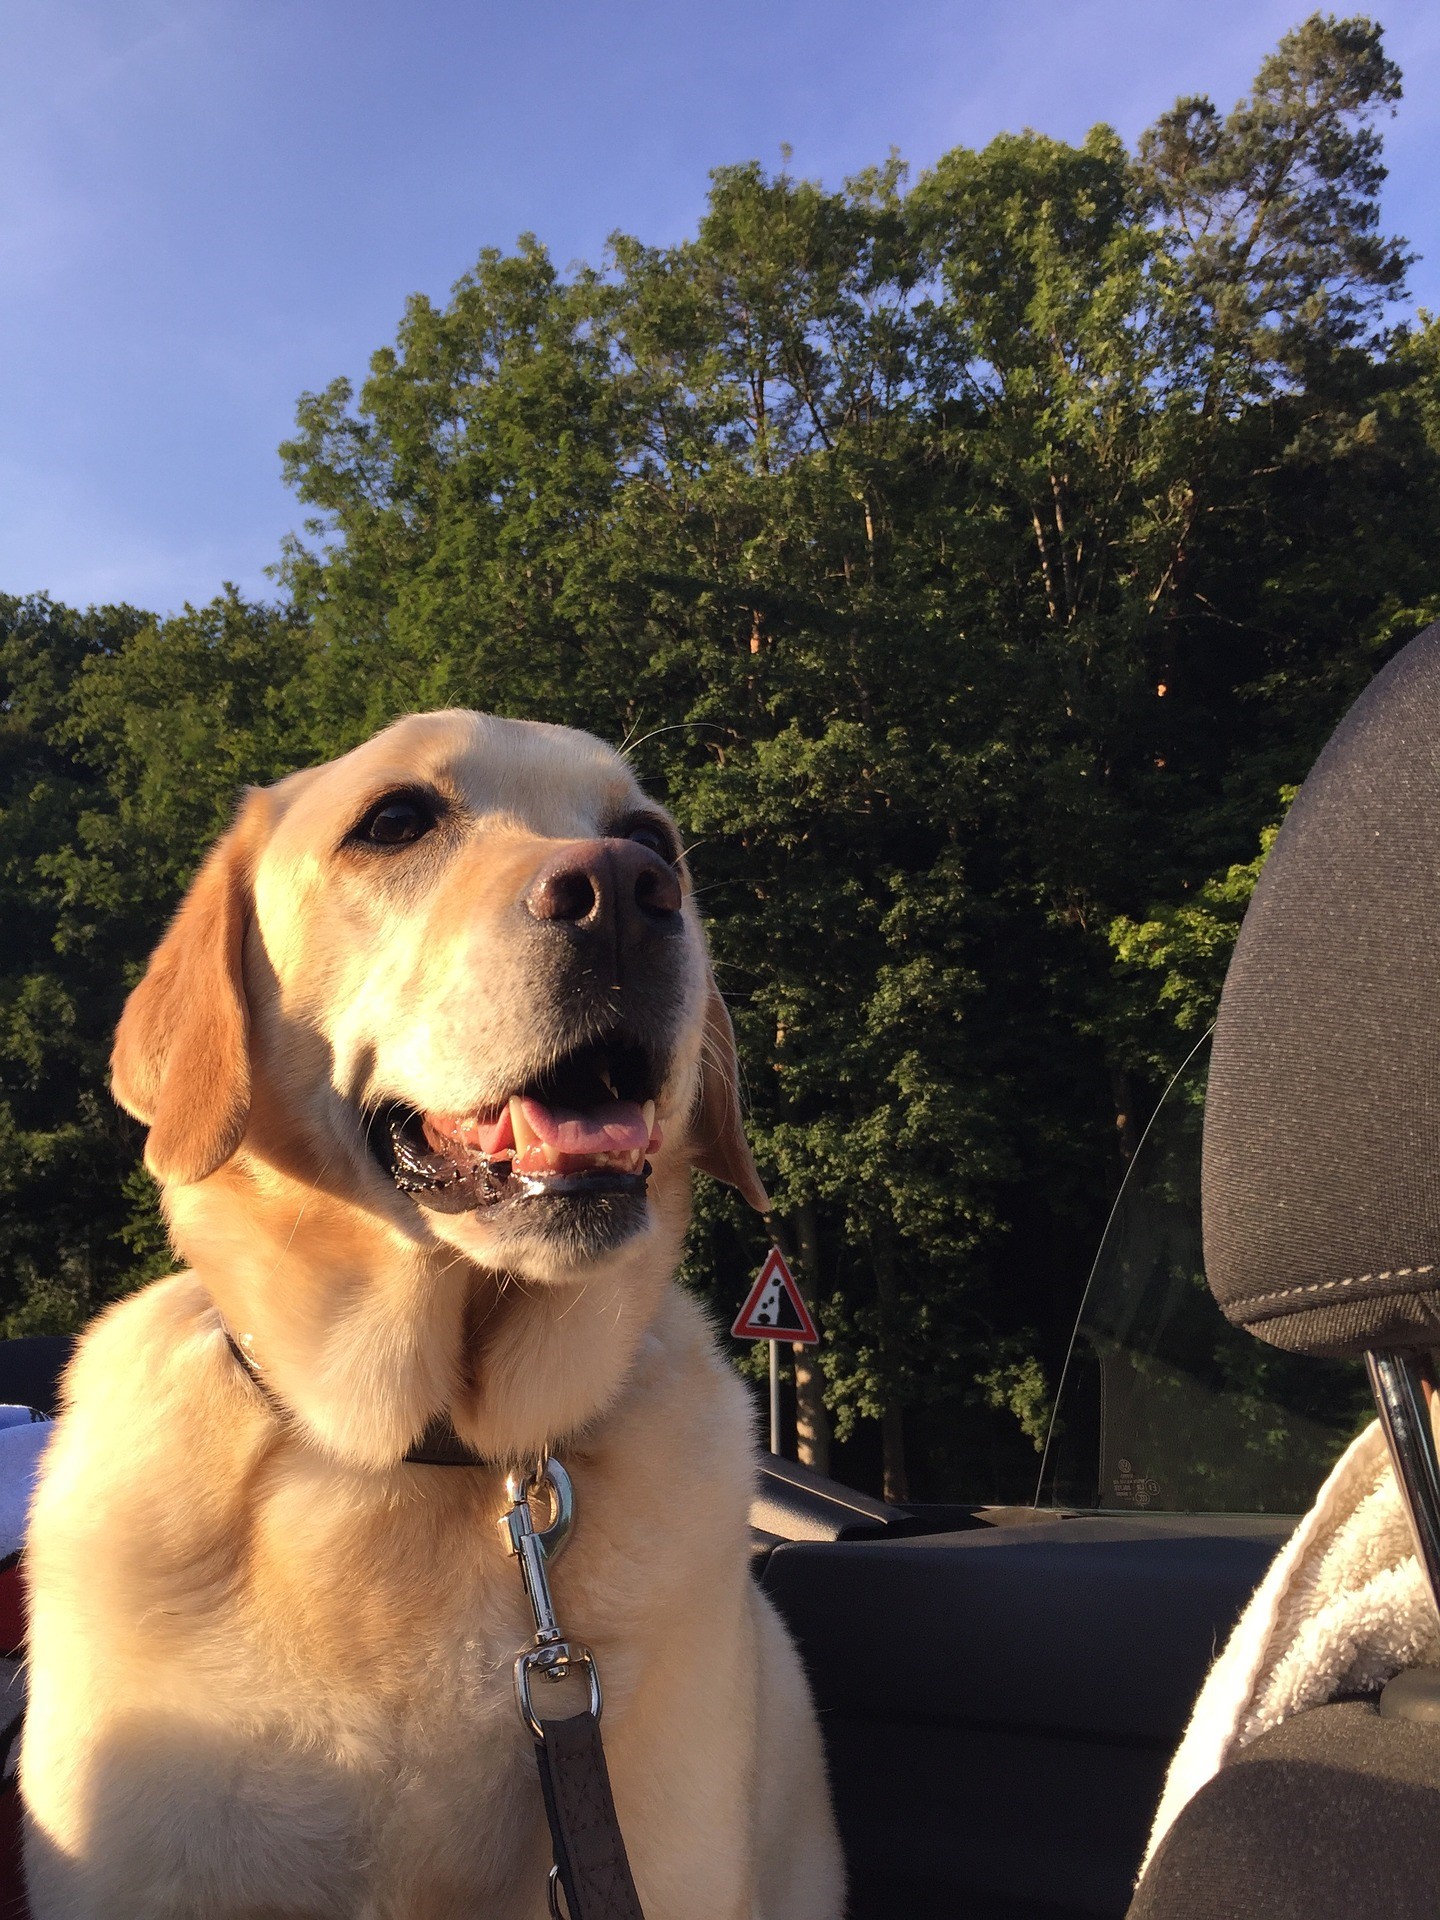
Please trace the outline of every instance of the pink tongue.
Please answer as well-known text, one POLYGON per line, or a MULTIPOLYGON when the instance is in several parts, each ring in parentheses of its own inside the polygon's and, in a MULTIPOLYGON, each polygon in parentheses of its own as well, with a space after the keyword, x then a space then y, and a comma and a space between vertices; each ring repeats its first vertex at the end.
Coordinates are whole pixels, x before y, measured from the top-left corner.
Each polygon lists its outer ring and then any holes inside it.
POLYGON ((577 1155, 645 1150, 651 1133, 639 1104, 615 1100, 591 1111, 550 1107, 524 1096, 520 1105, 526 1120, 541 1141, 565 1153, 577 1155))

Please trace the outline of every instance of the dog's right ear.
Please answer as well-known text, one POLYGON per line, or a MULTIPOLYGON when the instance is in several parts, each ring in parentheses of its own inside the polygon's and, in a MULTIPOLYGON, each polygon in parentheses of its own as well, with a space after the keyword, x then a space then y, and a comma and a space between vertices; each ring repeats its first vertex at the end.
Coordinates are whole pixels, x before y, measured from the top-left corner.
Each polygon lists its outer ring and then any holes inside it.
POLYGON ((242 965, 245 932, 251 917, 253 864, 263 824, 263 795, 249 793, 234 825, 209 853, 121 1015, 111 1059, 112 1089, 119 1104, 150 1128, 144 1158, 157 1180, 187 1184, 204 1179, 233 1155, 244 1134, 250 1107, 249 1020, 242 965))
POLYGON ((770 1202, 756 1167, 745 1132, 734 1034, 729 1012, 711 976, 708 987, 700 1085, 695 1122, 696 1136, 692 1162, 697 1168, 735 1188, 753 1209, 763 1214, 770 1210, 770 1202))

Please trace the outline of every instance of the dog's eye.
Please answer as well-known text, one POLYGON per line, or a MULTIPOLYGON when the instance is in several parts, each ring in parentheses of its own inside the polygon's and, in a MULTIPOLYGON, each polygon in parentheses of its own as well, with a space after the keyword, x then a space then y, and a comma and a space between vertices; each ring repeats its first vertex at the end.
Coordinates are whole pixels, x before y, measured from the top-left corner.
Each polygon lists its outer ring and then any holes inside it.
POLYGON ((642 818, 626 823, 617 830, 617 837, 622 837, 648 848, 669 864, 673 864, 679 856, 673 837, 668 827, 659 820, 642 818))
POLYGON ((422 837, 436 825, 436 808, 423 796, 412 794, 392 794, 375 804, 361 820, 351 837, 356 841, 387 848, 409 845, 422 837))

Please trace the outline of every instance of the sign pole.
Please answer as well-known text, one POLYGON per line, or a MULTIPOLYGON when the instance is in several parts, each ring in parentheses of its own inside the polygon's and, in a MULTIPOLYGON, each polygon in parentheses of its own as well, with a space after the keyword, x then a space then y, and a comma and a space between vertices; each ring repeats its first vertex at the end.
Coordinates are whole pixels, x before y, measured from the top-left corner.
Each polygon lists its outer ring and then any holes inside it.
POLYGON ((779 1342, 772 1339, 769 1343, 770 1448, 771 1454, 777 1456, 782 1453, 779 1354, 779 1342))

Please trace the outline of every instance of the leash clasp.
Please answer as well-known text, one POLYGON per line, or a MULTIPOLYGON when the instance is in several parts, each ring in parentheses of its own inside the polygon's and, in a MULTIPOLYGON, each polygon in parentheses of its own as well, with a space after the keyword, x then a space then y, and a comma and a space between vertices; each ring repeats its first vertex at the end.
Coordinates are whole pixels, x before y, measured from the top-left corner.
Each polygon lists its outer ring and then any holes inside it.
POLYGON ((534 1639, 515 1660, 514 1681, 519 1713, 535 1739, 544 1742, 544 1722, 534 1709, 531 1691, 532 1678, 538 1674, 554 1684, 564 1680, 574 1666, 583 1666, 588 1681, 590 1711, 598 1720, 603 1702, 594 1654, 583 1643, 567 1641, 557 1619, 548 1581, 548 1568, 566 1546, 574 1518, 573 1486, 561 1463, 544 1454, 532 1469, 509 1472, 505 1489, 511 1505, 499 1523, 511 1552, 519 1560, 523 1582, 535 1621, 534 1639), (536 1528, 530 1502, 543 1487, 549 1496, 551 1518, 547 1527, 536 1528))
POLYGON ((562 1464, 543 1454, 530 1469, 507 1472, 505 1487, 510 1506, 499 1525, 508 1538, 511 1553, 520 1558, 527 1589, 534 1605, 536 1593, 543 1593, 546 1606, 550 1603, 544 1569, 564 1551, 575 1519, 573 1485, 562 1464), (548 1527, 536 1529, 529 1501, 543 1487, 548 1492, 552 1513, 548 1527))

